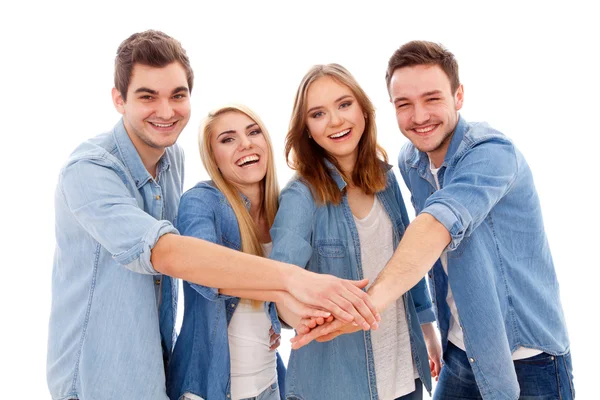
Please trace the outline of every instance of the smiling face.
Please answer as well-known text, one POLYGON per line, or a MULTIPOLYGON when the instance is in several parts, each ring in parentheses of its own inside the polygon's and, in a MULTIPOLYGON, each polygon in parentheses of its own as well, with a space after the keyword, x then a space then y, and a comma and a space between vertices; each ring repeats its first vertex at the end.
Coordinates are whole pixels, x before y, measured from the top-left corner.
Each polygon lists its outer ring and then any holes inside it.
POLYGON ((450 80, 440 67, 436 65, 418 65, 410 67, 405 67, 395 70, 390 81, 390 92, 391 100, 395 106, 398 125, 401 131, 413 144, 417 149, 428 154, 437 168, 442 164, 453 132, 458 121, 458 111, 462 108, 463 100, 463 88, 461 84, 453 95, 450 80))
POLYGON ((233 184, 240 189, 260 184, 265 177, 269 159, 268 145, 258 124, 244 113, 233 111, 218 116, 212 126, 210 134, 210 144, 216 164, 225 180, 233 184))
POLYGON ((337 161, 345 171, 352 171, 356 162, 358 154, 358 145, 365 129, 365 115, 356 97, 350 88, 340 83, 330 76, 324 76, 314 81, 308 89, 306 97, 306 125, 313 140, 337 161))
POLYGON ((135 64, 127 91, 127 101, 125 101, 117 89, 113 89, 113 100, 117 111, 123 115, 123 119, 126 130, 133 143, 143 159, 147 156, 161 156, 165 148, 173 145, 189 120, 190 114, 190 106, 189 91, 186 73, 181 64, 174 62, 162 68, 151 67, 143 64, 135 64))

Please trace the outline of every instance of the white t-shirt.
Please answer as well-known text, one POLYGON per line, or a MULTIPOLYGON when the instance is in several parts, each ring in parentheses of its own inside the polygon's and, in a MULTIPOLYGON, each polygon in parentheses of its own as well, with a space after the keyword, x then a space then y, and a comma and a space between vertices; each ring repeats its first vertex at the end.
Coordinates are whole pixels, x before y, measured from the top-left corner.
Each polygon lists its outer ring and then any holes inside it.
MULTIPOLYGON (((414 391, 415 387, 415 379, 419 376, 414 366, 410 343, 410 339, 403 297, 400 297, 397 301, 382 312, 379 329, 371 331, 372 344, 378 394, 380 399, 385 400, 398 398, 414 391)), ((358 233, 360 243, 362 268, 364 276, 372 283, 393 255, 393 230, 391 222, 382 204, 375 196, 373 207, 367 216, 362 219, 354 218, 358 233)))

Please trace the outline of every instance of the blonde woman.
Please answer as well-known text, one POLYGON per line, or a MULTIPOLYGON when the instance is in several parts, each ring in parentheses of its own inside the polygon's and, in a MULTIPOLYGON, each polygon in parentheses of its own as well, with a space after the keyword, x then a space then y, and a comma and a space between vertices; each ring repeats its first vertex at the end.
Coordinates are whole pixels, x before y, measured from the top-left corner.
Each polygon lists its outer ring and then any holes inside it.
MULTIPOLYGON (((185 308, 181 331, 174 349, 167 379, 167 390, 171 399, 254 399, 265 400, 280 399, 279 387, 283 388, 285 369, 274 347, 271 337, 274 332, 278 334, 281 327, 274 303, 259 300, 271 300, 286 303, 292 298, 284 293, 255 291, 226 291, 184 282, 185 308), (254 298, 258 300, 246 300, 238 297, 254 298)), ((176 225, 182 235, 192 236, 258 256, 268 256, 271 247, 269 231, 278 207, 278 189, 271 142, 267 130, 257 115, 245 106, 235 105, 221 108, 209 114, 200 132, 199 141, 201 159, 212 181, 200 182, 182 196, 176 225)), ((330 314, 315 310, 313 316, 327 316, 330 314)))

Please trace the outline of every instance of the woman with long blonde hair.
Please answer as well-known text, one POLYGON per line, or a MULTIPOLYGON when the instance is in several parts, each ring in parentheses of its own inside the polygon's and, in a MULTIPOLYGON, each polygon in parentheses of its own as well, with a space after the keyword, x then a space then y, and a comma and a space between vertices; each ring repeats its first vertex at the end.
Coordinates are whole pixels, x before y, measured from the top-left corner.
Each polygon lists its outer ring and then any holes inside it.
MULTIPOLYGON (((283 390, 285 369, 275 349, 281 327, 274 301, 283 309, 292 298, 284 292, 275 293, 256 290, 236 291, 221 290, 184 282, 185 306, 182 327, 172 355, 167 376, 167 391, 171 399, 250 399, 269 400, 280 399, 279 386, 283 390)), ((200 182, 182 196, 176 226, 182 235, 192 236, 262 257, 269 255, 271 243, 269 231, 277 211, 279 190, 275 170, 271 141, 265 126, 257 115, 244 105, 230 105, 211 112, 202 127, 199 137, 200 156, 212 181, 200 182)), ((316 316, 329 314, 314 310, 316 316)))
MULTIPOLYGON (((351 74, 339 64, 315 65, 304 77, 297 92, 285 148, 288 163, 298 174, 281 192, 279 209, 271 231, 273 242, 272 258, 298 265, 314 272, 330 274, 347 279, 368 278, 372 283, 390 259, 402 236, 409 221, 396 178, 387 161, 387 154, 377 143, 374 106, 351 74)), ((381 321, 373 326, 354 326, 346 333, 326 342, 312 342, 292 352, 288 366, 286 395, 288 399, 422 399, 422 384, 431 389, 427 351, 420 323, 426 324, 428 333, 432 333, 433 310, 425 282, 423 279, 417 286, 381 313, 381 321)))

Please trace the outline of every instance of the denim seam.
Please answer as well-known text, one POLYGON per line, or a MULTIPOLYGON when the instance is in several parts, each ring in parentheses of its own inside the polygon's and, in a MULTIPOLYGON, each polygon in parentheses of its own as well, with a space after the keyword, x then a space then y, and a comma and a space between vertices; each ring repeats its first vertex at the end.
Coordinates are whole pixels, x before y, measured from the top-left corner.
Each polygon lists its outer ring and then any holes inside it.
POLYGON ((566 360, 567 359, 563 356, 561 356, 562 361, 565 369, 565 373, 567 377, 568 380, 571 397, 572 398, 574 398, 575 397, 573 384, 569 371, 566 360))
POLYGON ((95 290, 96 278, 98 264, 101 248, 99 242, 96 247, 94 266, 90 291, 88 298, 88 304, 86 308, 86 312, 85 316, 84 323, 81 335, 79 348, 76 359, 76 367, 73 379, 73 384, 72 389, 75 394, 76 392, 76 385, 78 378, 80 361, 82 350, 84 343, 88 325, 94 291, 95 290))
POLYGON ((555 368, 556 384, 557 382, 558 399, 561 400, 563 399, 561 388, 560 376, 558 364, 558 360, 555 356, 553 362, 555 368))

